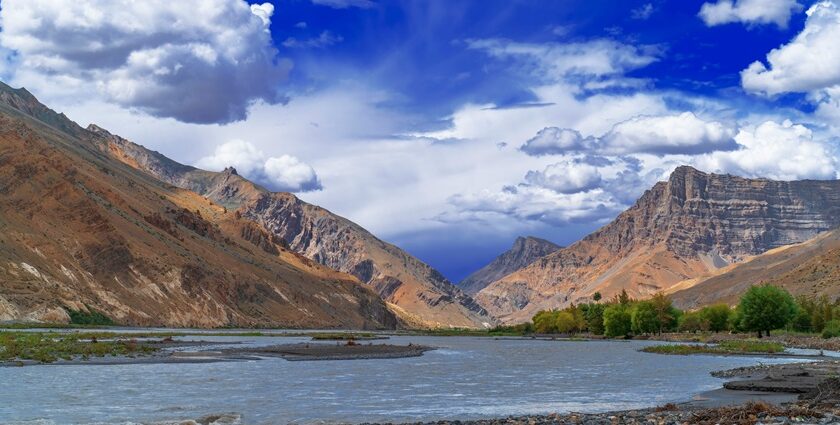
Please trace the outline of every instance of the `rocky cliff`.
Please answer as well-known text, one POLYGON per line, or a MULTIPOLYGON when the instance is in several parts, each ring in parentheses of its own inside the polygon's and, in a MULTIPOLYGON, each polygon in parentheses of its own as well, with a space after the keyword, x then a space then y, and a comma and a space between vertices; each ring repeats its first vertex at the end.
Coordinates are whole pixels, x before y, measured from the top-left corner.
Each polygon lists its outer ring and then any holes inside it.
POLYGON ((97 309, 121 324, 206 327, 235 326, 394 328, 398 319, 374 292, 350 275, 330 270, 293 252, 263 227, 193 192, 161 182, 103 153, 102 138, 43 106, 30 93, 0 84, 0 320, 67 321, 66 307, 77 310, 97 309))
POLYGON ((511 273, 527 266, 539 258, 549 254, 561 248, 561 247, 547 240, 531 236, 526 237, 518 237, 511 248, 497 257, 488 264, 470 275, 457 285, 467 293, 473 295, 491 283, 511 273))
POLYGON ((642 196, 633 207, 622 213, 611 223, 569 247, 557 251, 493 283, 481 291, 476 298, 487 310, 509 322, 525 320, 540 309, 561 307, 573 302, 588 300, 597 291, 608 297, 625 288, 633 297, 646 297, 669 288, 679 282, 697 277, 763 252, 786 245, 805 241, 840 224, 840 181, 795 181, 787 182, 703 173, 690 167, 678 167, 666 182, 660 182, 642 196))
POLYGON ((198 193, 236 213, 238 217, 247 218, 265 227, 273 235, 284 241, 290 249, 316 262, 337 270, 351 274, 369 285, 410 325, 420 327, 482 327, 493 323, 493 319, 468 295, 452 284, 437 271, 399 248, 379 239, 360 226, 323 208, 306 203, 289 193, 273 193, 243 178, 232 167, 220 172, 210 172, 181 164, 95 126, 89 128, 102 141, 103 151, 125 163, 167 183, 198 193))

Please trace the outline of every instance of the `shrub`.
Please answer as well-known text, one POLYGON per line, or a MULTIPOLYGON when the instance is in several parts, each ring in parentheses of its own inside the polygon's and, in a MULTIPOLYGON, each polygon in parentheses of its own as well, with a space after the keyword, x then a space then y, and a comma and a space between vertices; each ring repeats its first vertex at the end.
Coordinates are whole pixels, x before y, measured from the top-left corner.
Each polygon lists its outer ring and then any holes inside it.
POLYGON ((64 307, 70 318, 70 324, 91 325, 101 325, 108 326, 116 324, 112 319, 99 311, 91 307, 86 305, 87 312, 80 310, 74 310, 68 307, 64 307))
POLYGON ((555 323, 555 327, 559 333, 563 333, 568 334, 575 333, 578 329, 577 322, 573 314, 566 311, 561 311, 556 316, 555 323))
POLYGON ((840 337, 840 320, 834 319, 825 324, 822 333, 822 337, 826 339, 836 337, 840 337))

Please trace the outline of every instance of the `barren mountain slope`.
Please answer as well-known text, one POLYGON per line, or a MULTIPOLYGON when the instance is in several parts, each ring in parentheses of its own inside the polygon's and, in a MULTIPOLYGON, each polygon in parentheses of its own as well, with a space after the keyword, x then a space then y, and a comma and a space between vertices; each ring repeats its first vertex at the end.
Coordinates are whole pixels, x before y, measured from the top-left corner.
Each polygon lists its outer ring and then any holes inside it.
POLYGON ((673 301, 682 308, 692 309, 713 303, 722 302, 732 305, 736 305, 740 297, 751 285, 769 283, 783 287, 793 294, 814 297, 825 295, 834 300, 840 296, 840 230, 834 230, 822 234, 804 243, 781 247, 756 256, 742 263, 733 265, 713 274, 677 284, 671 289, 673 301))
POLYGON ((561 248, 561 247, 547 240, 531 236, 526 237, 518 237, 511 248, 500 255, 488 264, 470 275, 458 284, 460 288, 472 296, 491 283, 505 276, 530 264, 536 260, 561 248))
POLYGON ((360 226, 323 208, 303 202, 290 193, 273 193, 238 175, 234 169, 229 168, 221 172, 210 172, 183 165, 95 126, 90 126, 89 130, 97 134, 107 147, 105 151, 114 157, 161 180, 196 192, 262 225, 274 235, 285 241, 291 249, 317 262, 339 271, 349 273, 369 284, 409 323, 415 326, 432 327, 450 326, 465 327, 480 327, 494 322, 477 303, 434 269, 395 246, 380 240, 360 226))
POLYGON ((92 307, 126 325, 202 326, 242 326, 394 328, 397 319, 376 295, 350 275, 335 272, 296 255, 256 223, 250 222, 192 192, 165 184, 102 153, 99 137, 38 103, 28 92, 1 85, 0 90, 0 320, 68 320, 64 307, 82 310, 92 307))
POLYGON ((488 311, 508 322, 524 321, 541 309, 562 307, 573 302, 589 300, 596 291, 608 297, 625 288, 631 296, 643 298, 667 289, 679 282, 706 274, 716 269, 777 247, 805 241, 840 224, 840 181, 802 181, 784 182, 704 173, 689 167, 678 167, 666 182, 658 183, 641 197, 634 206, 621 214, 611 223, 576 243, 549 255, 495 282, 479 292, 476 298, 488 311))

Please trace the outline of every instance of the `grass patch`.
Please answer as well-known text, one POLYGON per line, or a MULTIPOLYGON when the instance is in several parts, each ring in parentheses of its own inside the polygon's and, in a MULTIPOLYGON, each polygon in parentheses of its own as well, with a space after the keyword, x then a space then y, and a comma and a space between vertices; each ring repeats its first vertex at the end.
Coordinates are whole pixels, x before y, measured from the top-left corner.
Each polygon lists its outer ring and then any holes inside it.
MULTIPOLYGON (((84 333, 22 332, 0 332, 0 361, 32 360, 46 363, 50 363, 60 359, 69 360, 76 358, 86 359, 92 357, 117 356, 122 355, 126 356, 146 354, 156 351, 156 348, 141 344, 131 339, 116 339, 105 341, 98 341, 97 335, 84 333)), ((113 333, 105 337, 113 338, 113 333)))
POLYGON ((770 354, 779 353, 784 351, 784 347, 781 343, 750 340, 732 340, 722 342, 717 345, 677 344, 669 345, 661 345, 646 347, 640 351, 650 353, 680 355, 701 354, 770 354))

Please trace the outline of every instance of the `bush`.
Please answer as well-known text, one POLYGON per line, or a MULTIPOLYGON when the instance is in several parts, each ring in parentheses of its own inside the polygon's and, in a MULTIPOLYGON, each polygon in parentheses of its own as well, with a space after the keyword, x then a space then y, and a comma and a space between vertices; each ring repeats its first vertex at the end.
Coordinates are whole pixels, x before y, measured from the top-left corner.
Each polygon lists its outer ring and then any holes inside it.
POLYGON ((604 335, 605 330, 604 327, 604 318, 603 318, 605 306, 601 304, 597 304, 593 303, 582 306, 587 329, 593 334, 598 335, 604 335))
POLYGON ((792 297, 786 290, 770 285, 752 286, 741 298, 739 308, 743 314, 742 325, 746 331, 757 331, 760 338, 764 330, 768 336, 770 330, 782 328, 794 317, 797 309, 792 297))
POLYGON ((603 316, 605 335, 609 337, 625 337, 631 333, 631 316, 626 306, 621 304, 616 304, 608 307, 604 310, 603 316))
POLYGON ((834 319, 825 324, 822 333, 822 337, 827 339, 829 338, 840 337, 840 320, 834 319))
POLYGON ((70 324, 91 325, 99 325, 108 326, 116 324, 112 319, 99 311, 91 307, 86 305, 87 312, 80 310, 74 310, 68 307, 64 307, 70 318, 70 324))

